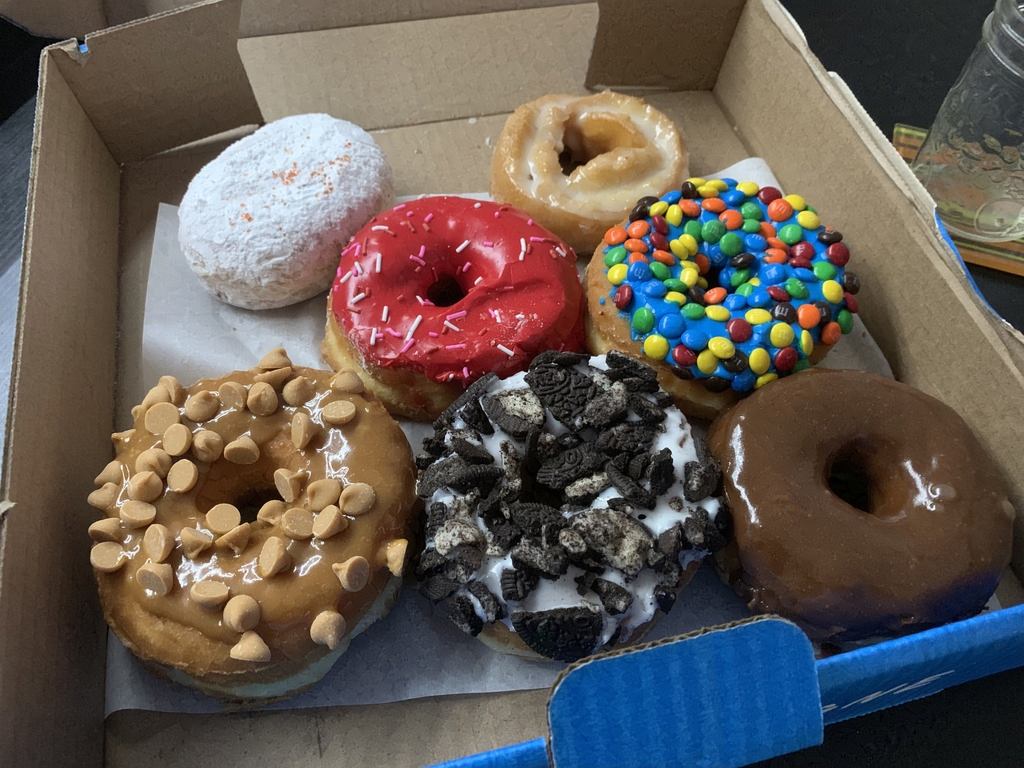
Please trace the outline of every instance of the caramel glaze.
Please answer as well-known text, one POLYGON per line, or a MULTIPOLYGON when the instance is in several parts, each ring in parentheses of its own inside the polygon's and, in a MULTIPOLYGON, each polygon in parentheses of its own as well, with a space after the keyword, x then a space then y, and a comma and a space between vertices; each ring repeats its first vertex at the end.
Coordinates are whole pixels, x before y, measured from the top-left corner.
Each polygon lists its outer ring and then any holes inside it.
POLYGON ((768 384, 712 422, 707 445, 723 467, 724 491, 732 513, 734 539, 718 562, 727 578, 755 612, 778 614, 797 622, 814 641, 841 641, 902 634, 973 615, 983 608, 1010 559, 1013 513, 1001 481, 977 438, 954 409, 904 384, 864 372, 814 369, 768 384), (867 498, 850 504, 833 491, 829 481, 840 464, 866 482, 867 498))
MULTIPOLYGON (((246 434, 260 447, 259 460, 247 465, 234 464, 223 456, 209 463, 195 460, 191 450, 173 460, 192 459, 198 468, 198 480, 190 491, 179 494, 165 487, 155 502, 156 522, 167 527, 175 543, 165 562, 174 567, 173 585, 165 596, 145 588, 136 577, 140 567, 151 560, 142 546, 146 527, 133 528, 121 523, 120 535, 127 562, 112 572, 96 571, 101 599, 108 621, 127 646, 145 661, 172 666, 199 680, 240 683, 288 678, 331 650, 311 639, 311 623, 323 610, 340 612, 348 630, 354 628, 392 577, 402 574, 405 544, 412 533, 415 516, 415 469, 410 447, 400 428, 376 400, 360 392, 331 389, 333 373, 295 367, 286 377, 276 377, 277 388, 300 374, 314 385, 315 392, 301 405, 289 406, 282 399, 273 414, 259 417, 246 408, 222 404, 215 416, 198 423, 185 417, 184 397, 202 391, 221 393, 227 381, 250 387, 262 371, 235 372, 223 378, 199 381, 176 399, 182 424, 219 433, 226 443, 246 434), (375 490, 375 501, 367 513, 346 516, 347 528, 329 537, 289 538, 282 528, 280 513, 284 508, 310 508, 309 484, 320 478, 335 478, 344 486, 364 482, 375 490), (227 584, 230 596, 249 595, 259 604, 259 622, 252 628, 270 648, 270 661, 243 661, 230 655, 241 634, 225 623, 221 607, 203 608, 190 598, 189 589, 201 579, 227 584), (234 503, 242 511, 242 526, 248 525, 248 540, 238 554, 219 540, 192 558, 185 554, 180 532, 186 527, 210 533, 204 513, 220 502, 234 503), (273 473, 280 468, 309 474, 297 497, 288 503, 269 506, 256 518, 262 502, 280 498, 273 473), (331 565, 364 556, 371 568, 366 586, 355 592, 346 591, 331 565), (259 571, 260 551, 271 536, 283 539, 291 563, 280 572, 265 578, 259 571), (307 413, 319 429, 307 446, 300 450, 292 439, 292 420, 296 412, 307 413), (324 407, 343 398, 355 404, 355 415, 346 423, 334 427, 325 420, 324 407)), ((138 407, 133 429, 113 435, 118 457, 97 479, 97 486, 109 486, 111 475, 121 474, 114 499, 103 507, 107 517, 117 518, 129 496, 129 483, 141 452, 162 446, 162 437, 146 428, 146 408, 138 407)))

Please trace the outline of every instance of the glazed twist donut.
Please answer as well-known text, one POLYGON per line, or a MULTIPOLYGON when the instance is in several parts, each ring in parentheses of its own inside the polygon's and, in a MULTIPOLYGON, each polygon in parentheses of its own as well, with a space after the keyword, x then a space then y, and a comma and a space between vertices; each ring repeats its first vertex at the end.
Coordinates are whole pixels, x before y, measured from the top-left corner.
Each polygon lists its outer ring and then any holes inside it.
POLYGON ((688 174, 688 151, 677 128, 663 113, 636 97, 606 91, 586 96, 549 95, 518 107, 507 120, 494 148, 490 179, 491 198, 517 206, 564 239, 580 254, 591 253, 609 227, 619 222, 638 197, 644 194, 662 194, 677 186, 688 174))
POLYGON ((976 437, 955 410, 905 384, 865 372, 812 369, 765 387, 723 413, 711 426, 707 444, 722 466, 725 495, 732 513, 732 541, 718 556, 724 575, 757 613, 777 613, 798 623, 814 641, 841 641, 907 633, 974 615, 984 607, 1010 560, 1014 513, 1001 480, 976 437))
POLYGON ((525 369, 535 355, 548 349, 581 351, 583 344, 583 296, 574 252, 562 241, 525 214, 507 205, 450 196, 438 196, 409 201, 371 220, 342 253, 334 285, 329 295, 327 327, 322 347, 323 357, 332 368, 353 367, 392 414, 420 421, 434 420, 469 384, 490 371, 503 376, 525 369))
POLYGON ((659 370, 659 381, 688 415, 709 418, 758 387, 819 362, 840 338, 852 330, 860 281, 847 267, 851 252, 839 231, 822 225, 817 213, 798 195, 783 195, 777 188, 729 179, 692 179, 660 198, 641 197, 622 225, 609 229, 586 270, 588 348, 595 354, 615 348, 643 358, 659 370))
POLYGON ((413 455, 400 428, 350 370, 336 374, 292 366, 283 350, 274 350, 255 368, 185 387, 167 375, 133 411, 134 427, 112 435, 118 454, 97 477, 89 502, 105 514, 88 529, 94 542, 90 555, 106 620, 126 646, 157 673, 215 696, 246 702, 260 702, 297 692, 320 679, 361 629, 385 614, 397 596, 416 513, 413 455))

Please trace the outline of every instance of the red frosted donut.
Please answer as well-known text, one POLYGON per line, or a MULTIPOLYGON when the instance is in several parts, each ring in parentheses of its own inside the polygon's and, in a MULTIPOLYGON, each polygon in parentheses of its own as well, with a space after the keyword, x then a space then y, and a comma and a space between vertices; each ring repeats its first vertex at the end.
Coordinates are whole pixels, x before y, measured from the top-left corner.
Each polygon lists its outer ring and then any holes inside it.
POLYGON ((345 247, 328 301, 328 319, 321 353, 332 369, 353 368, 393 415, 431 422, 472 382, 489 371, 504 377, 526 369, 533 356, 548 349, 582 351, 584 301, 574 253, 566 243, 511 206, 451 196, 436 196, 404 203, 372 219, 345 247))

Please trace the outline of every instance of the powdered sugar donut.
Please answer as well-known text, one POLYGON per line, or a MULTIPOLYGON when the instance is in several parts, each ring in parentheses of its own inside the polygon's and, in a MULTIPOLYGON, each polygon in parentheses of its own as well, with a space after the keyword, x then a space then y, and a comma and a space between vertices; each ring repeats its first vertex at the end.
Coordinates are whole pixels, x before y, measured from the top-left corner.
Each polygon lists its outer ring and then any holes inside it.
POLYGON ((325 291, 331 284, 341 248, 372 216, 394 204, 392 170, 382 150, 363 128, 325 114, 303 114, 275 120, 229 146, 193 178, 179 206, 179 242, 187 261, 204 286, 219 299, 244 309, 267 309, 291 305, 325 291))

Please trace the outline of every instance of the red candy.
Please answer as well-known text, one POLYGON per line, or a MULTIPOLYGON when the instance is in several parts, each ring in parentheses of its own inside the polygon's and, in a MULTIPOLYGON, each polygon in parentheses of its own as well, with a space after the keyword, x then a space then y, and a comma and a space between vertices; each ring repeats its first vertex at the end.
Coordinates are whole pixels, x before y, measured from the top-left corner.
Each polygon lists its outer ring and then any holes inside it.
POLYGON ((731 340, 736 343, 742 343, 749 340, 753 334, 753 330, 751 324, 743 318, 736 317, 729 320, 726 324, 726 330, 731 340))
POLYGON ((850 250, 843 242, 837 242, 829 245, 825 250, 825 256, 834 266, 843 267, 848 263, 850 256, 850 250))
POLYGON ((769 285, 765 290, 772 299, 778 302, 786 302, 790 301, 792 297, 786 290, 779 286, 775 285, 769 285))
POLYGON ((697 360, 697 354, 684 345, 680 344, 672 348, 671 356, 674 362, 681 366, 688 366, 695 365, 697 360))
POLYGON ((776 369, 781 373, 787 373, 793 370, 798 360, 798 355, 797 350, 793 347, 784 347, 778 351, 775 357, 774 362, 776 369))
POLYGON ((369 364, 392 369, 406 368, 420 372, 435 382, 459 381, 466 385, 490 370, 503 377, 524 369, 535 355, 548 349, 583 350, 583 296, 573 252, 563 241, 511 206, 457 197, 428 197, 405 203, 372 219, 343 250, 331 295, 331 308, 342 330, 369 364))
POLYGON ((778 188, 771 186, 764 186, 759 189, 757 196, 760 201, 766 205, 770 204, 774 200, 782 198, 782 193, 778 188))
POLYGON ((613 301, 617 308, 621 310, 629 306, 633 296, 633 289, 627 284, 623 284, 617 288, 613 296, 613 301))

